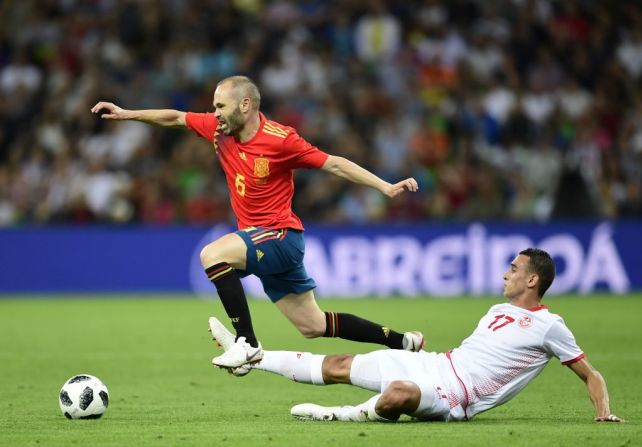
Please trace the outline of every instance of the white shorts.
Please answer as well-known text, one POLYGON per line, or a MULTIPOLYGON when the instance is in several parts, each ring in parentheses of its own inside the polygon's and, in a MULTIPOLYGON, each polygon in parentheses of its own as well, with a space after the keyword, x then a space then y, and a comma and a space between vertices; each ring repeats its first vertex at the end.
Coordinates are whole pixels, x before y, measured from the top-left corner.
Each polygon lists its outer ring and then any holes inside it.
POLYGON ((424 420, 459 420, 459 412, 457 408, 451 415, 449 396, 457 395, 461 391, 456 388, 457 383, 448 360, 444 354, 430 353, 422 351, 416 353, 407 351, 390 349, 376 351, 366 354, 356 355, 352 363, 350 377, 352 384, 376 392, 384 392, 393 381, 409 381, 415 383, 421 390, 421 399, 418 408, 411 416, 424 420))

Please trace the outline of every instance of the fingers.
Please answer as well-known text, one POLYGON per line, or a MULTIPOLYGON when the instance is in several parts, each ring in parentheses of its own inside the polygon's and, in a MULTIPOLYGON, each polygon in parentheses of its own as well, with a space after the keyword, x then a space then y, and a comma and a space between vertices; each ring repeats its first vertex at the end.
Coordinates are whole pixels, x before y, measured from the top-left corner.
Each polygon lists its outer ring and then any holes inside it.
POLYGON ((97 113, 103 108, 108 110, 110 111, 116 106, 112 103, 106 102, 101 101, 91 108, 91 112, 93 113, 97 113))
POLYGON ((605 417, 596 417, 595 420, 597 422, 624 422, 624 419, 620 418, 613 414, 611 414, 605 417))
POLYGON ((121 119, 121 116, 118 114, 123 111, 115 104, 108 102, 98 102, 95 106, 91 108, 91 112, 95 114, 99 112, 104 109, 108 112, 99 116, 104 119, 121 119))
POLYGON ((413 178, 409 178, 404 180, 393 185, 391 189, 389 195, 391 197, 395 197, 401 193, 406 189, 411 192, 416 192, 418 189, 418 185, 417 181, 413 178))
POLYGON ((418 185, 417 181, 413 178, 408 178, 402 182, 407 189, 412 192, 416 192, 418 189, 418 185))

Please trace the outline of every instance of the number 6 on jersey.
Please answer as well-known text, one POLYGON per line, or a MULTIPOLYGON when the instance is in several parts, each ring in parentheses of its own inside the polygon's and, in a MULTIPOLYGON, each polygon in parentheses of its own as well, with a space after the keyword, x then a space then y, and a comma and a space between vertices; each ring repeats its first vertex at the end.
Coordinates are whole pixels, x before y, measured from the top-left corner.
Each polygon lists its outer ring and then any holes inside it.
POLYGON ((237 174, 235 181, 235 185, 237 193, 241 196, 245 196, 245 187, 246 189, 245 181, 245 177, 241 174, 237 174))

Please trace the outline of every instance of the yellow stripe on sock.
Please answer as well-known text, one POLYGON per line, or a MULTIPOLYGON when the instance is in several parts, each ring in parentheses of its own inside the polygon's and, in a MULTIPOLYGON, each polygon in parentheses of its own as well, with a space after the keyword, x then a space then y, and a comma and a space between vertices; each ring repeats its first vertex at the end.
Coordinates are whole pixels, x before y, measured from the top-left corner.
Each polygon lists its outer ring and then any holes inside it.
POLYGON ((233 270, 232 266, 214 275, 210 276, 208 276, 208 278, 210 281, 214 281, 219 278, 227 274, 233 270))

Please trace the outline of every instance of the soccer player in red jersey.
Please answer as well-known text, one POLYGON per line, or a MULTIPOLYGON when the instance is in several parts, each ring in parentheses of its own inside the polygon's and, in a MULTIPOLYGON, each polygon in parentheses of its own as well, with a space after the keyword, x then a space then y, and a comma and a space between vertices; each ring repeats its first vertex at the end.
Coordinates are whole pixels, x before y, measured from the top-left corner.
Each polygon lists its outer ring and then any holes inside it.
POLYGON ((246 76, 233 76, 218 82, 213 99, 214 113, 195 113, 172 110, 127 110, 108 102, 99 102, 90 110, 108 120, 135 120, 167 127, 188 128, 211 143, 223 168, 230 192, 231 205, 237 217, 239 230, 225 235, 204 247, 200 257, 207 275, 216 287, 224 308, 236 331, 235 345, 213 360, 214 365, 231 368, 257 362, 263 357, 263 351, 254 333, 250 314, 240 277, 253 274, 260 278, 266 294, 307 339, 322 336, 383 344, 393 349, 420 350, 424 343, 423 335, 417 332, 400 333, 350 314, 321 311, 314 298, 313 290, 316 286, 303 267, 304 244, 302 223, 290 208, 294 191, 293 170, 299 168, 321 169, 354 182, 372 187, 392 198, 406 190, 414 192, 418 189, 417 181, 411 177, 392 185, 345 158, 329 155, 301 138, 294 129, 267 119, 260 111, 260 94, 256 85, 246 76))

